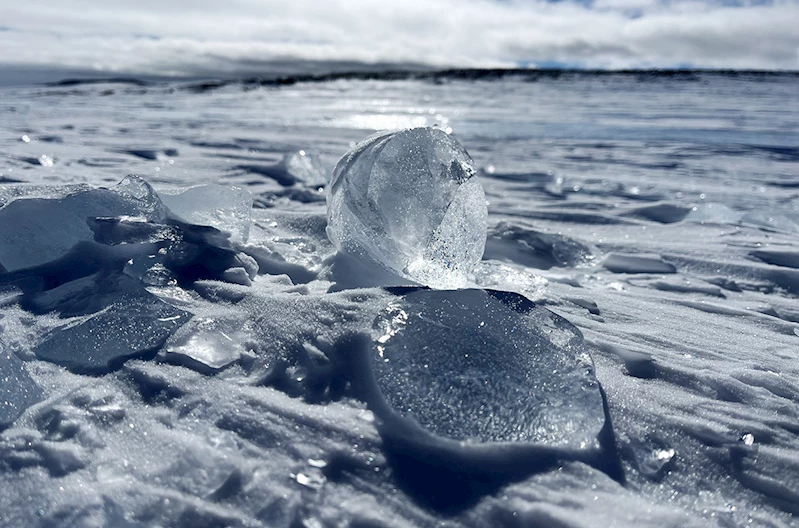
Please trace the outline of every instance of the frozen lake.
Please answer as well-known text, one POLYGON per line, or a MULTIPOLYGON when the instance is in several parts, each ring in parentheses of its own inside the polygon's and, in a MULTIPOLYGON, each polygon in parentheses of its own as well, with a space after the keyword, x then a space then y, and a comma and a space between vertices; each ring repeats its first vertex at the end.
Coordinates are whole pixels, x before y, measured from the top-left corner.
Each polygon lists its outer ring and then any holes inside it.
POLYGON ((336 79, 323 82, 114 82, 0 87, 0 374, 0 526, 293 526, 795 526, 799 498, 799 75, 787 74, 533 72, 476 79, 432 75, 421 79, 336 79), (472 287, 518 293, 531 300, 467 290, 445 299, 428 292, 365 287, 336 271, 333 246, 326 237, 325 182, 338 158, 373 131, 438 126, 457 139, 473 157, 488 203, 488 236, 483 260, 470 279, 472 287), (193 226, 161 224, 156 211, 127 210, 131 202, 93 190, 106 220, 90 223, 95 242, 73 242, 60 211, 73 196, 100 187, 113 188, 130 173, 142 177, 177 212, 176 189, 202 184, 236 186, 252 192, 253 210, 238 211, 246 226, 228 242, 193 226), (375 366, 376 385, 394 411, 420 404, 416 419, 431 436, 404 444, 391 434, 399 428, 374 403, 374 390, 358 386, 360 363, 369 361, 370 338, 401 313, 419 314, 413 335, 390 348, 413 374, 400 378, 375 366), (411 356, 428 343, 449 389, 467 381, 447 377, 461 367, 452 350, 491 349, 491 356, 462 362, 493 390, 484 408, 458 398, 444 399, 413 370, 426 356, 411 356), (517 395, 529 384, 531 391, 552 384, 547 403, 561 395, 564 420, 545 419, 541 428, 521 434, 539 410, 517 395), (524 340, 558 363, 549 375, 517 354, 496 360, 515 346, 508 329, 524 328, 524 340), (141 264, 176 236, 200 256, 168 255, 159 269, 141 264), (583 401, 565 372, 590 353, 586 391, 603 389, 583 401), (498 329, 479 347, 466 340, 471 316, 498 329), (430 323, 445 303, 463 315, 430 323), (64 230, 62 253, 42 257, 64 230), (520 441, 497 444, 497 431, 520 441), (463 436, 482 441, 457 447, 463 436))

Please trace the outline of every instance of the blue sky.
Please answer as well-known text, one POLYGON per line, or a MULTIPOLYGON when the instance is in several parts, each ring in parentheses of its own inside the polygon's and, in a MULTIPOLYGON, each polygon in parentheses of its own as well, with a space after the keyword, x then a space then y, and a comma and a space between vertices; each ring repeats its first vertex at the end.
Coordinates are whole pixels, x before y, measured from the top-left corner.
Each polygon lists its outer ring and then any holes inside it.
POLYGON ((0 6, 0 70, 51 72, 92 71, 110 75, 159 75, 178 76, 237 75, 321 71, 365 66, 504 67, 560 64, 591 68, 664 68, 688 65, 707 68, 760 69, 799 69, 799 0, 589 0, 548 2, 543 0, 370 0, 193 0, 41 0, 34 2, 3 2, 0 6))

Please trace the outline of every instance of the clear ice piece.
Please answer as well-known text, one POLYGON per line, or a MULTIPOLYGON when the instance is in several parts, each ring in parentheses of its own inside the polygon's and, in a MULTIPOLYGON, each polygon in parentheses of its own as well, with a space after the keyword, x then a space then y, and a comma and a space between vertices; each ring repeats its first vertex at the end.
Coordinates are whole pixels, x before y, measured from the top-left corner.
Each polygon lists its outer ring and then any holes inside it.
POLYGON ((247 335, 241 328, 241 321, 236 319, 202 318, 198 317, 182 328, 171 337, 164 346, 164 358, 169 361, 186 366, 204 373, 213 373, 223 369, 237 361, 246 350, 247 335))
POLYGON ((172 333, 191 318, 190 314, 164 302, 145 290, 134 290, 118 292, 118 298, 106 308, 88 317, 80 318, 52 331, 45 340, 34 348, 33 352, 40 359, 65 366, 76 372, 106 372, 130 358, 145 356, 158 350, 172 333))
POLYGON ((464 148, 444 131, 433 128, 418 128, 396 132, 384 132, 371 136, 357 145, 340 160, 335 168, 328 196, 328 236, 338 250, 365 261, 372 262, 409 281, 443 289, 463 287, 467 282, 467 277, 482 257, 485 245, 487 226, 487 208, 483 189, 477 178, 473 162, 464 148))
POLYGON ((248 190, 233 186, 209 184, 191 187, 187 189, 167 190, 158 191, 162 201, 178 219, 192 224, 214 227, 219 230, 230 234, 233 241, 242 243, 247 241, 251 222, 252 208, 252 195, 248 190))
POLYGON ((43 399, 43 391, 31 378, 26 370, 23 362, 13 354, 5 351, 3 345, 0 343, 0 431, 12 424, 25 409, 43 399))
POLYGON ((13 183, 9 184, 0 184, 0 208, 17 198, 48 198, 52 199, 61 198, 78 192, 91 190, 93 188, 86 184, 54 185, 33 185, 25 183, 13 183))
POLYGON ((97 217, 125 216, 150 218, 153 211, 150 204, 130 194, 102 188, 80 191, 57 198, 16 198, 0 209, 0 262, 9 272, 42 264, 63 256, 79 241, 90 240, 95 236, 88 222, 97 217))
POLYGON ((119 194, 126 196, 137 202, 140 209, 140 215, 147 221, 159 223, 164 221, 166 217, 166 212, 165 207, 158 194, 150 184, 140 177, 136 175, 127 175, 120 183, 115 186, 113 190, 119 194))
POLYGON ((460 447, 494 442, 535 444, 547 447, 577 451, 598 447, 597 437, 606 420, 599 383, 595 377, 593 363, 579 330, 564 319, 517 294, 470 289, 450 291, 417 290, 400 297, 374 320, 371 356, 371 383, 378 393, 372 393, 372 408, 395 437, 418 438, 430 434, 435 438, 458 442, 460 447))
POLYGON ((286 154, 279 163, 280 167, 285 170, 286 174, 295 180, 295 182, 310 187, 320 187, 327 184, 327 172, 315 154, 310 153, 303 150, 286 154))

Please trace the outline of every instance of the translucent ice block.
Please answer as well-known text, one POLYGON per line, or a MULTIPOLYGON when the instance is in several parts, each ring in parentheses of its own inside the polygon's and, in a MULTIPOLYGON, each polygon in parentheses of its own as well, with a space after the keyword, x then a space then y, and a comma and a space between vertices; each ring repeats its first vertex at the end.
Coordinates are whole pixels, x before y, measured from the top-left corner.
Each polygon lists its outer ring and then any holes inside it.
POLYGON ((484 193, 470 157, 463 147, 442 130, 431 128, 419 128, 396 132, 386 132, 373 135, 357 145, 339 161, 335 169, 328 196, 328 237, 339 250, 362 260, 373 262, 409 281, 443 289, 465 286, 469 274, 481 258, 485 247, 487 224, 487 210, 484 193))
POLYGON ((429 442, 450 441, 474 445, 490 442, 532 444, 575 451, 597 448, 597 436, 605 423, 603 402, 591 359, 579 331, 566 320, 516 294, 478 290, 439 291, 417 290, 399 297, 374 321, 371 360, 372 383, 378 394, 372 394, 372 407, 385 423, 390 436, 412 439, 430 438, 429 442))
POLYGON ((145 356, 158 350, 172 333, 191 318, 190 314, 164 302, 142 289, 131 289, 117 292, 117 299, 106 308, 87 318, 76 320, 52 331, 33 351, 37 358, 65 366, 77 372, 106 372, 130 358, 145 356))
POLYGON ((252 195, 248 190, 233 186, 227 186, 208 184, 193 187, 183 190, 167 191, 159 191, 159 196, 163 202, 178 219, 193 224, 213 227, 231 235, 232 240, 245 243, 249 235, 252 205, 252 195))
MULTIPOLYGON (((16 198, 0 209, 0 263, 9 271, 31 267, 51 261, 64 255, 79 241, 93 240, 94 234, 88 222, 98 217, 140 216, 147 220, 156 220, 158 203, 149 200, 146 194, 139 196, 113 189, 96 188, 50 198, 16 198)), ((141 186, 134 186, 138 192, 146 193, 150 186, 140 180, 141 186)))

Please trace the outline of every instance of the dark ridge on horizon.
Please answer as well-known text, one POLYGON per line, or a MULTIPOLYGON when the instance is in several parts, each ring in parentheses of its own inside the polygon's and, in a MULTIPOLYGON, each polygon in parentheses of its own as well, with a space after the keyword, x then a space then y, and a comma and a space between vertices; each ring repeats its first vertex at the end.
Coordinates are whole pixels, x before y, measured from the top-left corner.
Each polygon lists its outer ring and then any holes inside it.
MULTIPOLYGON (((691 81, 696 81, 707 75, 733 78, 740 77, 747 77, 759 79, 781 77, 799 77, 799 71, 781 70, 689 69, 634 69, 612 70, 568 68, 512 69, 462 69, 455 68, 436 70, 380 70, 364 71, 358 70, 312 74, 269 76, 251 76, 239 78, 223 79, 190 80, 183 88, 190 91, 202 92, 232 85, 253 86, 280 86, 304 83, 317 83, 344 80, 362 80, 395 81, 416 80, 438 82, 453 80, 475 81, 482 80, 496 80, 511 78, 532 82, 542 79, 557 79, 561 78, 631 76, 641 80, 663 78, 691 81)), ((170 82, 187 82, 186 78, 163 78, 115 77, 99 78, 69 78, 54 82, 46 83, 47 86, 59 87, 109 83, 148 86, 170 82)))
POLYGON ((46 83, 47 86, 58 86, 62 87, 93 84, 128 84, 138 86, 148 86, 153 84, 154 82, 134 77, 113 77, 105 78, 100 77, 96 78, 69 78, 53 82, 46 83))

